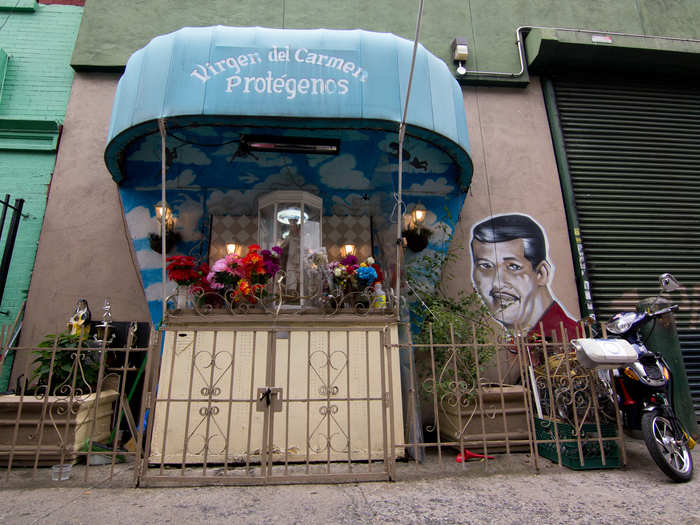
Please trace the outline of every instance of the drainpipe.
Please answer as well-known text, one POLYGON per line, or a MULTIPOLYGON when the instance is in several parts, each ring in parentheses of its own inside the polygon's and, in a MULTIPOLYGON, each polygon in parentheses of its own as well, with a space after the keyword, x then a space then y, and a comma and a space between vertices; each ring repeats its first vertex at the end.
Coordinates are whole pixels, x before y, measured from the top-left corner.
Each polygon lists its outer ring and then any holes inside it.
POLYGON ((13 209, 10 225, 5 242, 5 246, 0 266, 0 304, 4 295, 4 291, 9 271, 9 268, 13 253, 23 208, 24 203, 24 199, 15 199, 14 207, 8 203, 10 196, 8 193, 5 200, 3 210, 3 225, 4 227, 5 212, 8 207, 13 209))
POLYGON ((594 311, 583 249, 583 245, 579 225, 578 216, 563 134, 560 123, 559 113, 556 104, 556 99, 552 82, 549 78, 543 78, 542 83, 545 105, 550 126, 550 130, 560 182, 568 228, 571 253, 574 254, 573 258, 574 272, 576 280, 581 317, 594 316, 594 311))

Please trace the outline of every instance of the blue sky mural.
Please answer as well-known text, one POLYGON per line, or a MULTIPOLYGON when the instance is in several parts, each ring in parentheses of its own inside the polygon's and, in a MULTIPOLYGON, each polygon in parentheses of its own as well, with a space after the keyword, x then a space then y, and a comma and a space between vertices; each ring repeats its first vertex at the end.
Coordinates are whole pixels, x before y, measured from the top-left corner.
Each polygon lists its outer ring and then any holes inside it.
MULTIPOLYGON (((169 129, 166 145, 168 162, 166 184, 167 200, 176 218, 176 229, 183 239, 170 254, 189 254, 207 261, 210 215, 246 215, 257 219, 257 201, 260 196, 275 190, 304 190, 323 198, 323 215, 357 215, 373 217, 375 254, 385 266, 393 262, 392 242, 395 237, 397 209, 395 196, 398 189, 398 165, 396 136, 383 131, 333 130, 323 136, 340 140, 338 155, 316 155, 241 150, 241 137, 251 133, 261 134, 259 129, 202 126, 182 129, 169 129)), ((158 231, 154 205, 161 199, 160 182, 160 135, 151 134, 132 144, 124 162, 125 172, 130 175, 119 186, 128 226, 153 319, 157 323, 160 318, 161 276, 161 257, 150 248, 149 235, 158 231)), ((419 139, 407 137, 404 146, 403 178, 404 200, 409 211, 419 202, 428 209, 427 226, 438 233, 442 222, 452 231, 464 199, 464 192, 457 186, 458 174, 454 162, 440 149, 419 139)), ((444 241, 439 233, 432 237, 428 249, 444 249, 444 241)), ((264 129, 263 134, 280 134, 279 130, 264 129)), ((293 130, 285 130, 286 135, 292 135, 293 130)))

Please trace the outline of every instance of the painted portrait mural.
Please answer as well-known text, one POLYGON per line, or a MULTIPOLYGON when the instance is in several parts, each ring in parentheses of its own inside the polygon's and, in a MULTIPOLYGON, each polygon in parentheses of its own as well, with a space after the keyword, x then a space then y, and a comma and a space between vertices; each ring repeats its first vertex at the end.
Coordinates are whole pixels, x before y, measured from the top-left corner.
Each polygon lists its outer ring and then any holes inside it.
POLYGON ((550 287, 555 268, 549 253, 549 244, 544 228, 530 216, 518 213, 487 216, 471 227, 469 242, 472 264, 471 280, 474 288, 495 319, 510 333, 531 336, 538 334, 550 338, 553 333, 560 334, 562 325, 569 338, 577 337, 577 322, 556 297, 550 287))

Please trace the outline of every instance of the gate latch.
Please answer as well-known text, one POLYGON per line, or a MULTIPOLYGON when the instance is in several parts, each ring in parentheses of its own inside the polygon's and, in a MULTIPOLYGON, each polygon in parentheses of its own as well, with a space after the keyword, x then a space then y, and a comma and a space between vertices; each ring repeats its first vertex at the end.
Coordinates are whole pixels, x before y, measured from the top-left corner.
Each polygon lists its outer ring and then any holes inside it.
POLYGON ((269 408, 273 412, 282 412, 282 388, 278 387, 267 387, 258 387, 257 391, 256 412, 266 412, 269 408))

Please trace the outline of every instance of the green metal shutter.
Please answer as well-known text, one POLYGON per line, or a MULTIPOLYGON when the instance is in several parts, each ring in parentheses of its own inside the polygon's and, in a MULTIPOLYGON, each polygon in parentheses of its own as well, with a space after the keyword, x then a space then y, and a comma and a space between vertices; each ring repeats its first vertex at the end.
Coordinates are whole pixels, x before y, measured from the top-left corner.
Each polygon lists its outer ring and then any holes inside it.
POLYGON ((612 79, 591 75, 587 78, 553 78, 552 82, 563 137, 594 310, 600 320, 606 320, 617 311, 634 310, 637 300, 658 294, 657 276, 664 272, 672 272, 686 288, 674 294, 672 299, 681 305, 676 318, 696 415, 700 418, 700 218, 700 90, 671 81, 664 84, 652 84, 648 80, 612 79))

